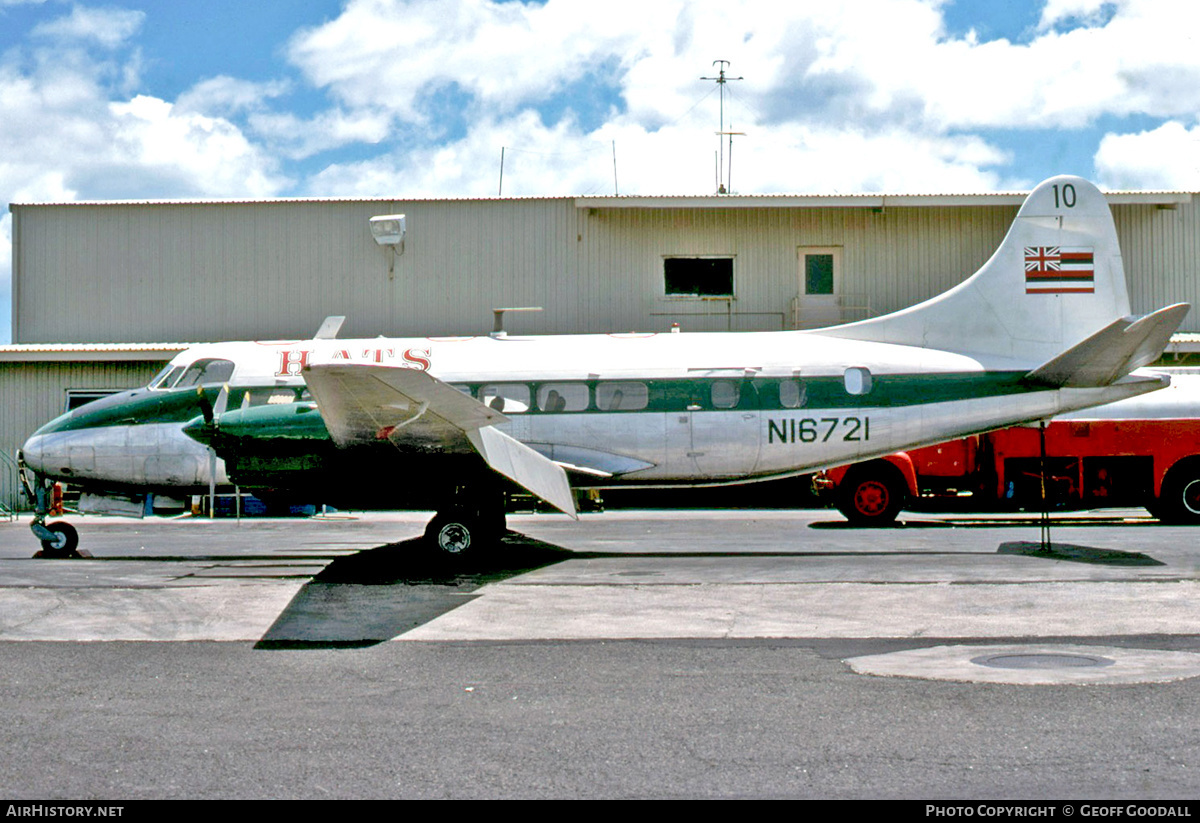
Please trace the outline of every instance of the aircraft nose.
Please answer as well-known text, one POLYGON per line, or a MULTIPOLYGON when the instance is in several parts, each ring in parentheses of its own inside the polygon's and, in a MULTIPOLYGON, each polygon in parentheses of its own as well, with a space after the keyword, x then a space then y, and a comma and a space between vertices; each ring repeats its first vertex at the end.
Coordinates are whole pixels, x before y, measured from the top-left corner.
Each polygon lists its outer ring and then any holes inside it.
POLYGON ((38 474, 45 476, 58 474, 60 469, 66 466, 66 451, 61 434, 47 434, 35 433, 26 440, 21 449, 25 465, 38 474))

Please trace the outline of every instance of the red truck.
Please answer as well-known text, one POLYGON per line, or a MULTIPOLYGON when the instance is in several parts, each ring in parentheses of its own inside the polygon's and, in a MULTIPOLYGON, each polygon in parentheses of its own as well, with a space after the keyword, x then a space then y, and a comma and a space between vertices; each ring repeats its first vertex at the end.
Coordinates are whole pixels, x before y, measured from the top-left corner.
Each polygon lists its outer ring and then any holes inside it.
MULTIPOLYGON (((1119 506, 1142 506, 1163 522, 1200 524, 1200 371, 1169 370, 1173 380, 1168 389, 1056 418, 1046 428, 1046 497, 1050 509, 1080 509, 1119 506)), ((1041 509, 1040 434, 1035 425, 1005 429, 829 470, 817 475, 813 485, 853 523, 865 526, 883 526, 892 523, 902 508, 918 508, 929 511, 981 511, 1041 509)))

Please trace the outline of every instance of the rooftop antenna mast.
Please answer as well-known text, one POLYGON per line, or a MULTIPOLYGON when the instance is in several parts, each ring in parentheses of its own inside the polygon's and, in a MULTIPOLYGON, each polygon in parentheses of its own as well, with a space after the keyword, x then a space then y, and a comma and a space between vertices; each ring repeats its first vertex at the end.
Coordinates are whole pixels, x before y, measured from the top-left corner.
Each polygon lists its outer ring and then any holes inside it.
POLYGON ((745 134, 740 132, 726 132, 724 122, 724 107, 725 85, 729 80, 740 80, 744 77, 728 77, 725 70, 730 61, 718 59, 713 61, 713 65, 719 65, 718 77, 701 77, 702 80, 714 81, 718 84, 720 92, 720 129, 718 133, 719 150, 718 167, 717 194, 729 193, 725 182, 731 178, 731 166, 732 154, 731 150, 732 136, 736 134, 745 134), (730 167, 727 173, 725 169, 725 140, 727 136, 730 143, 730 167))

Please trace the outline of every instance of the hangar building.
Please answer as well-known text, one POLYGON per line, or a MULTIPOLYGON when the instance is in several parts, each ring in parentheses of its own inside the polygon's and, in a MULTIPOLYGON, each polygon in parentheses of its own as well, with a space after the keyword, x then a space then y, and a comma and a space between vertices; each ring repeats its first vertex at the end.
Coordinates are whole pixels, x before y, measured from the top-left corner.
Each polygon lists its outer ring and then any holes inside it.
MULTIPOLYGON (((491 332, 494 307, 541 306, 542 313, 509 316, 509 331, 529 334, 629 331, 732 331, 810 328, 888 313, 941 293, 973 273, 999 245, 1025 196, 1021 193, 964 195, 851 195, 509 198, 448 200, 328 199, 323 200, 102 202, 13 204, 13 346, 0 346, 0 383, 5 409, 0 425, 0 505, 19 502, 11 456, 33 429, 68 406, 101 392, 140 385, 189 341, 310 338, 327 315, 346 315, 341 337, 471 335, 491 332), (405 214, 403 244, 382 247, 372 238, 370 217, 405 214)), ((1180 301, 1200 304, 1200 223, 1192 194, 1184 192, 1115 192, 1107 195, 1115 217, 1135 314, 1180 301)), ((1200 333, 1200 311, 1186 319, 1182 332, 1200 333)))

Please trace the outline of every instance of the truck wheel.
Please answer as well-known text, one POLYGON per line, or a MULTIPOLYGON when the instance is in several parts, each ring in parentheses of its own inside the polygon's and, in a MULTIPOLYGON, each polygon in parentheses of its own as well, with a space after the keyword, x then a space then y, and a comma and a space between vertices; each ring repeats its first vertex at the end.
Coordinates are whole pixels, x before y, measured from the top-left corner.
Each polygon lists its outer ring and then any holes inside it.
POLYGON ((1200 471, 1195 465, 1187 469, 1178 469, 1171 472, 1164 482, 1161 496, 1150 511, 1163 522, 1175 524, 1200 524, 1200 471))
POLYGON ((843 480, 839 488, 837 507, 852 525, 865 527, 884 527, 892 524, 905 503, 907 491, 902 476, 888 465, 887 469, 873 467, 850 472, 843 480))

